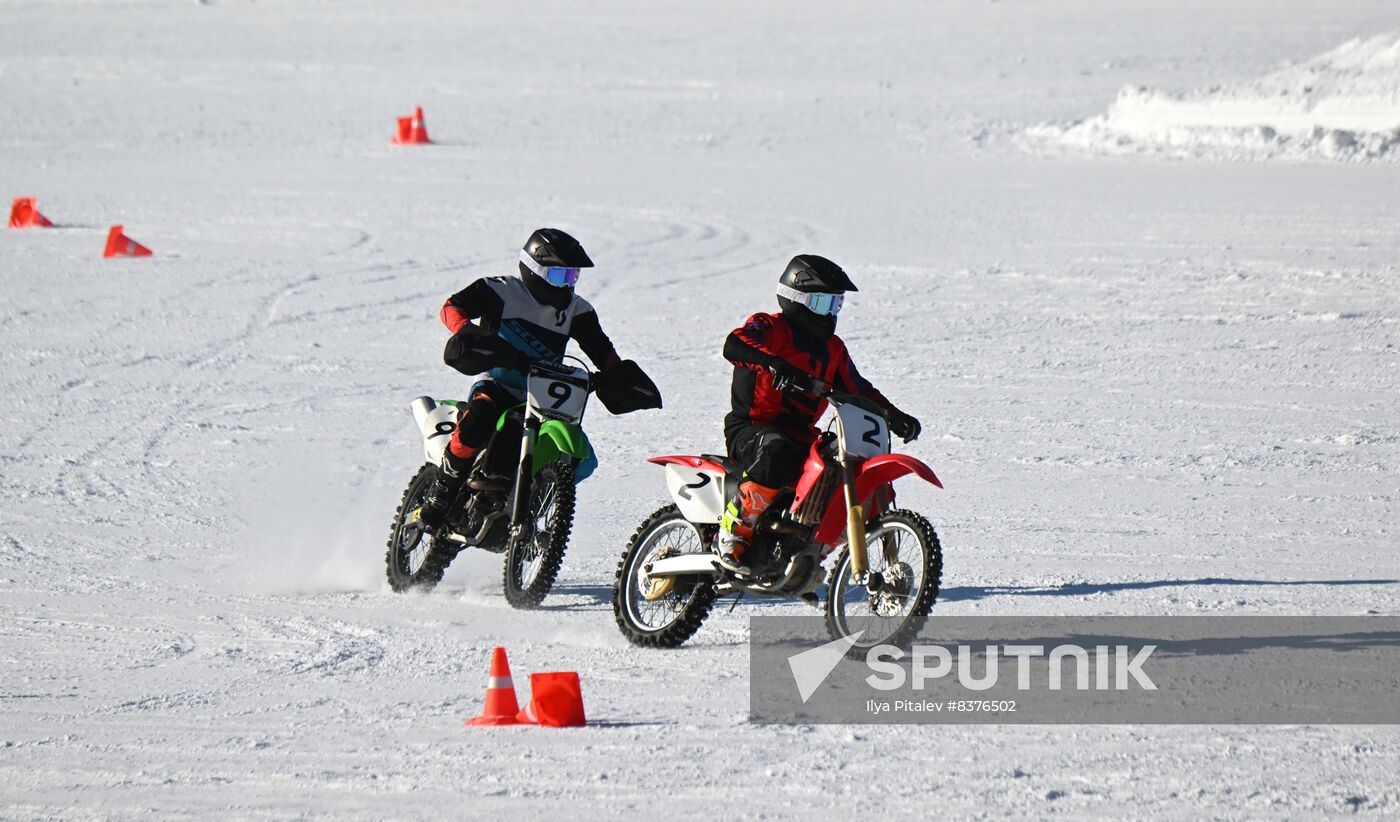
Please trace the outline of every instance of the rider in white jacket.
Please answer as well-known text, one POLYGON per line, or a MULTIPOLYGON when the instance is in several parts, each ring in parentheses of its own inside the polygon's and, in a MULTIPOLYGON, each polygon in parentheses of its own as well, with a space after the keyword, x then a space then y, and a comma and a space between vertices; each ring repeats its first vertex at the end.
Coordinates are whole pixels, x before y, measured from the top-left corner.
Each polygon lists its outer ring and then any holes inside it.
POLYGON ((577 240, 560 229, 544 228, 533 232, 520 253, 519 277, 481 277, 448 299, 441 310, 441 321, 454 333, 444 357, 448 364, 470 375, 485 371, 487 376, 472 387, 430 490, 414 517, 428 528, 437 527, 459 489, 477 452, 486 444, 501 413, 523 399, 526 376, 532 361, 562 362, 569 339, 575 340, 596 367, 605 372, 621 363, 610 339, 603 331, 593 306, 573 292, 581 270, 594 264, 577 240))

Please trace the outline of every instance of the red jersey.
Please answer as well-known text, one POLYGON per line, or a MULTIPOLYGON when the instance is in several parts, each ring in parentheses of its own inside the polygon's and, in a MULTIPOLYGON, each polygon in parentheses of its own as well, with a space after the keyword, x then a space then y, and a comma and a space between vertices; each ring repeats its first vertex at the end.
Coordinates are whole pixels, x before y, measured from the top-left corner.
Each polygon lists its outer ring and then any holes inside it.
MULTIPOLYGON (((742 327, 734 330, 733 336, 749 348, 778 359, 840 390, 864 396, 893 412, 893 407, 885 397, 860 375, 839 335, 815 341, 796 333, 781 313, 758 313, 750 317, 742 327)), ((828 405, 826 401, 799 391, 777 391, 773 385, 773 375, 765 366, 747 358, 729 358, 735 365, 731 395, 732 408, 725 421, 726 440, 746 425, 774 426, 801 444, 810 444, 818 435, 815 424, 828 405)))

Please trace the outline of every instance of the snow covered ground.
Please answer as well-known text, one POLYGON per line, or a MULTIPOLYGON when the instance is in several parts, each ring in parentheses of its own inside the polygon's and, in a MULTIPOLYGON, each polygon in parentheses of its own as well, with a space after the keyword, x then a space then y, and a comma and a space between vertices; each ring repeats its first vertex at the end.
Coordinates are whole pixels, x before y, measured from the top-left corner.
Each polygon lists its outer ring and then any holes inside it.
POLYGON ((747 617, 801 607, 747 604, 714 616, 690 646, 669 654, 630 648, 612 625, 608 589, 624 540, 665 494, 651 453, 718 449, 729 372, 717 354, 725 331, 772 301, 772 283, 790 255, 809 250, 841 261, 860 284, 841 327, 865 374, 924 420, 925 436, 909 449, 935 466, 948 490, 907 489, 906 504, 931 514, 946 546, 945 590, 935 614, 1385 613, 1400 611, 1396 526, 1400 495, 1400 168, 1393 163, 1155 162, 1150 156, 1028 155, 1014 134, 1094 116, 1126 84, 1165 89, 1228 87, 1400 29, 1400 12, 1382 0, 1122 2, 752 3, 150 2, 5 3, 0 9, 0 196, 34 195, 58 229, 0 234, 0 817, 535 817, 567 807, 611 818, 840 815, 1290 817, 1400 810, 1400 731, 1373 727, 758 727, 747 725, 747 617), (507 272, 530 229, 553 223, 576 233, 599 263, 582 284, 623 353, 644 363, 668 396, 665 412, 587 420, 603 465, 580 489, 580 522, 557 590, 538 613, 513 612, 501 599, 498 558, 464 554, 432 595, 393 596, 382 583, 383 543, 393 508, 420 455, 407 401, 460 394, 466 382, 441 365, 440 301, 477 275, 507 272), (493 645, 508 645, 518 682, 531 670, 578 669, 593 728, 472 730, 493 645), (107 225, 120 221, 156 258, 99 260, 107 225), (420 103, 434 147, 390 147, 391 124, 420 103))
POLYGON ((1400 32, 1351 40, 1316 58, 1238 86, 1215 86, 1184 98, 1143 87, 1125 86, 1107 113, 1066 126, 1035 126, 1026 132, 1031 139, 1110 153, 1157 153, 1173 156, 1236 159, 1324 159, 1362 161, 1400 157, 1400 32))

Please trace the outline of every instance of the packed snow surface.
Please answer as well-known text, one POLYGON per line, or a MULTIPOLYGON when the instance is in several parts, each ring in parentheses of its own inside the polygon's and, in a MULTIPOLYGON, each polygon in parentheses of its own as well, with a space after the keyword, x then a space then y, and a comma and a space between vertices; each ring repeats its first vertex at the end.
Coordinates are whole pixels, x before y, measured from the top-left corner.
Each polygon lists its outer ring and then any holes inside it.
POLYGON ((1030 128, 1031 139, 1109 153, 1163 154, 1178 157, 1362 161, 1400 158, 1400 32, 1365 38, 1355 38, 1315 58, 1240 85, 1215 85, 1192 94, 1176 95, 1141 86, 1125 86, 1107 112, 1066 127, 1049 125, 1030 128))
POLYGON ((1400 164, 1166 163, 1077 152, 1035 157, 986 137, 1082 116, 1129 82, 1182 90, 1238 81, 1351 41, 1357 65, 1381 64, 1400 12, 1382 0, 1111 2, 553 2, 124 2, 0 2, 0 194, 33 197, 58 228, 0 232, 0 818, 541 818, 666 818, 1283 817, 1400 812, 1400 730, 1384 727, 759 727, 748 724, 748 618, 804 612, 798 603, 723 602, 689 645, 669 653, 631 648, 614 626, 608 600, 617 559, 634 528, 666 499, 656 453, 719 451, 730 371, 718 354, 725 334, 752 312, 774 308, 773 282, 792 254, 813 251, 841 262, 857 282, 840 327, 864 374, 923 422, 924 436, 904 450, 932 464, 947 490, 906 483, 900 500, 936 523, 947 554, 939 614, 1394 614, 1400 611, 1396 524, 1400 515, 1400 164), (422 457, 409 400, 460 397, 469 382, 441 364, 440 303, 477 276, 513 273, 519 244, 543 224, 571 230, 599 264, 580 283, 623 355, 640 361, 666 394, 666 410, 612 418, 595 403, 585 423, 603 462, 580 488, 577 524, 558 586, 538 612, 515 612, 502 600, 500 557, 464 553, 432 594, 395 596, 383 582, 383 548, 394 506, 422 457), (480 709, 492 646, 507 645, 522 698, 530 671, 578 670, 593 725, 575 730, 463 728, 480 709), (422 104, 434 146, 390 146, 394 119, 422 104), (156 252, 151 259, 100 259, 111 223, 156 252))

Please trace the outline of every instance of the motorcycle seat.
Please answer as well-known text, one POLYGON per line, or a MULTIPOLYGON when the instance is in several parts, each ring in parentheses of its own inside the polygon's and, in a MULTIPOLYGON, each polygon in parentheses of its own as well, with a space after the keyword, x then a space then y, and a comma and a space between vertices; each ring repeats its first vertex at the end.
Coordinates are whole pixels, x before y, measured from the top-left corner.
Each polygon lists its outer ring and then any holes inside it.
POLYGON ((710 460, 717 463, 722 466, 727 474, 732 475, 742 474, 742 466, 736 461, 726 455, 708 454, 700 454, 702 458, 710 460))

